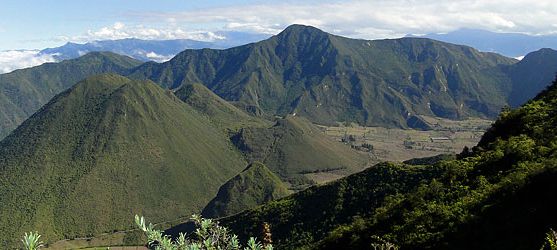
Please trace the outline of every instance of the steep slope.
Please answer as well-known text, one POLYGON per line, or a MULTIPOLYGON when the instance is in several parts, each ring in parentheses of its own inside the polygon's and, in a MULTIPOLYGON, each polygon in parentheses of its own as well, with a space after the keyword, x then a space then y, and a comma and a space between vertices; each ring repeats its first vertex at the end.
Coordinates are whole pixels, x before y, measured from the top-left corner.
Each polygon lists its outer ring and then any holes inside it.
POLYGON ((270 128, 244 128, 232 137, 232 141, 244 154, 249 162, 261 162, 282 179, 290 183, 295 189, 307 186, 308 180, 304 174, 311 173, 320 173, 324 172, 335 173, 344 175, 356 172, 364 167, 368 159, 367 155, 356 151, 347 146, 332 140, 316 127, 304 118, 291 116, 279 120, 270 128))
POLYGON ((254 209, 223 219, 223 223, 242 236, 257 234, 262 222, 271 223, 275 247, 287 249, 299 248, 308 249, 368 249, 377 237, 396 244, 402 249, 539 249, 549 229, 557 226, 554 212, 557 207, 551 197, 557 190, 555 179, 557 175, 557 81, 551 87, 520 108, 502 113, 497 121, 471 153, 462 153, 457 160, 440 161, 430 166, 418 166, 381 164, 326 185, 315 187, 254 209))
POLYGON ((58 63, 49 63, 28 69, 18 70, 11 73, 0 75, 0 140, 4 137, 51 99, 53 97, 71 86, 77 82, 89 76, 101 73, 106 73, 111 72, 120 74, 124 74, 131 68, 139 65, 140 61, 108 52, 91 53, 79 58, 58 63))
POLYGON ((183 86, 174 92, 176 96, 194 108, 201 113, 206 115, 218 126, 233 130, 236 130, 243 127, 255 127, 268 125, 267 121, 251 116, 221 98, 203 85, 194 83, 183 86))
POLYGON ((516 60, 490 53, 482 53, 470 47, 449 44, 427 39, 411 38, 371 41, 350 39, 329 34, 312 27, 297 25, 292 25, 279 34, 261 42, 224 50, 186 50, 164 64, 148 63, 138 67, 130 76, 134 78, 150 79, 172 89, 194 82, 201 83, 226 100, 233 101, 247 110, 260 110, 270 116, 296 113, 318 123, 331 124, 337 121, 354 121, 364 125, 408 127, 407 119, 415 114, 432 115, 456 119, 471 116, 481 116, 494 117, 505 103, 510 87, 509 80, 499 66, 514 64, 516 60))
POLYGON ((215 218, 229 216, 247 209, 252 208, 272 200, 275 200, 286 196, 290 193, 287 188, 278 177, 271 172, 265 165, 256 162, 251 164, 243 171, 223 185, 219 190, 215 198, 203 209, 202 216, 209 218, 215 218))
POLYGON ((509 96, 509 105, 512 107, 518 107, 533 97, 538 93, 546 88, 557 73, 557 51, 552 49, 542 49, 528 54, 518 63, 510 66, 506 69, 512 80, 512 90, 509 96))
POLYGON ((101 75, 88 78, 57 96, 14 131, 0 143, 0 240, 0 246, 12 246, 25 231, 38 230, 43 236, 43 240, 50 242, 58 239, 92 235, 115 230, 123 230, 133 227, 130 218, 135 214, 144 214, 157 222, 169 220, 199 212, 210 200, 221 185, 241 171, 247 163, 229 142, 223 131, 212 126, 208 120, 168 91, 162 89, 151 82, 138 82, 116 75, 101 75))

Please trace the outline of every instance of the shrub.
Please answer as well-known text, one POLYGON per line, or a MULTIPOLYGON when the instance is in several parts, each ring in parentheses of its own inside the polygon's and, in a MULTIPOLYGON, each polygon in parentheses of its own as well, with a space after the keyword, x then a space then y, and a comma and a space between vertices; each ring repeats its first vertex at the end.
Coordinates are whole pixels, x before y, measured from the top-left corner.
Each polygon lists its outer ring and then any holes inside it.
POLYGON ((42 241, 40 241, 41 234, 40 236, 38 233, 39 232, 29 232, 29 234, 27 233, 26 232, 22 240, 24 247, 25 250, 37 250, 44 246, 42 241))
POLYGON ((544 249, 551 250, 557 250, 557 232, 556 232, 552 229, 550 229, 548 233, 546 235, 545 241, 541 249, 542 250, 546 250, 544 249))
MULTIPOLYGON (((143 216, 135 215, 135 221, 138 226, 146 235, 148 239, 148 245, 150 249, 159 250, 234 250, 240 250, 242 248, 236 235, 230 233, 227 228, 219 225, 218 222, 208 219, 201 218, 200 216, 194 215, 191 218, 195 223, 197 227, 193 237, 187 237, 185 233, 180 233, 177 239, 173 240, 169 235, 163 235, 161 231, 154 229, 152 224, 147 225, 143 216)), ((274 248, 270 244, 264 246, 251 236, 243 250, 271 250, 274 248)))

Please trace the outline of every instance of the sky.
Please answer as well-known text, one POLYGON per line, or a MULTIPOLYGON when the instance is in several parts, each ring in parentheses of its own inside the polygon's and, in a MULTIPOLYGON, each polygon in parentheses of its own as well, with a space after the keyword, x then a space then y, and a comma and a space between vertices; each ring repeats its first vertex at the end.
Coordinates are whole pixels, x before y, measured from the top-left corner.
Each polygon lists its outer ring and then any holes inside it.
POLYGON ((462 28, 541 35, 557 34, 557 0, 343 0, 283 0, 279 1, 263 0, 206 0, 202 1, 186 0, 0 0, 0 73, 6 73, 14 70, 56 61, 52 55, 40 53, 41 49, 61 46, 68 42, 83 43, 99 40, 110 40, 128 38, 151 39, 193 39, 203 41, 213 41, 226 38, 223 31, 235 31, 268 34, 276 34, 291 24, 303 24, 317 27, 327 32, 353 38, 371 39, 398 38, 410 34, 416 35, 436 33, 445 33, 462 28))
POLYGON ((381 0, 361 1, 357 0, 335 1, 330 0, 310 1, 229 0, 201 1, 170 0, 0 0, 0 51, 20 49, 40 49, 59 46, 69 41, 81 43, 95 40, 116 39, 132 37, 147 39, 161 39, 190 38, 209 41, 224 38, 215 34, 216 31, 238 31, 274 34, 293 23, 312 25, 329 32, 350 37, 368 39, 400 37, 409 34, 439 33, 452 31, 461 28, 475 28, 501 32, 513 32, 533 34, 557 34, 557 1, 551 0, 381 0))

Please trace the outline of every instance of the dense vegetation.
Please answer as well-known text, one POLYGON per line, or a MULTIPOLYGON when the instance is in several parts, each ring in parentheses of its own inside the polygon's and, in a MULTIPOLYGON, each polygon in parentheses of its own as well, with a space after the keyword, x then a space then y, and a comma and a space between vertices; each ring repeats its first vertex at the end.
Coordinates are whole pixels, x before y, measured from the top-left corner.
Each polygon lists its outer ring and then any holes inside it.
POLYGON ((381 164, 362 172, 321 187, 316 187, 252 210, 224 219, 223 222, 242 236, 254 232, 259 223, 266 221, 272 225, 275 242, 279 248, 354 249, 364 249, 370 247, 376 237, 395 243, 403 249, 537 249, 541 247, 548 231, 557 226, 557 220, 554 215, 557 208, 552 198, 557 190, 557 126, 557 82, 523 107, 514 110, 504 110, 497 121, 472 152, 463 152, 458 159, 441 161, 431 166, 418 166, 381 164))
POLYGON ((210 121, 173 95, 151 82, 136 82, 117 75, 101 75, 86 79, 56 97, 0 143, 0 246, 13 246, 14 242, 24 231, 37 230, 44 236, 43 241, 51 242, 57 239, 90 236, 115 230, 129 229, 132 225, 128 219, 136 213, 142 213, 157 222, 173 220, 185 215, 199 212, 214 196, 221 185, 241 171, 247 164, 242 156, 229 141, 224 131, 213 126, 210 121))
POLYGON ((49 101, 53 97, 85 78, 92 75, 111 72, 121 74, 125 74, 129 69, 139 65, 141 62, 131 58, 112 53, 104 52, 95 52, 76 59, 64 61, 59 63, 49 63, 39 66, 27 69, 17 70, 11 73, 4 74, 0 74, 0 140, 49 101))
POLYGON ((217 218, 232 215, 247 209, 253 208, 264 203, 284 197, 290 194, 285 184, 263 164, 256 162, 251 164, 243 171, 223 185, 219 190, 216 197, 203 209, 202 216, 210 218, 217 218))
MULTIPOLYGON (((221 226, 218 222, 211 219, 205 219, 193 214, 191 220, 195 223, 196 229, 194 233, 188 235, 181 232, 175 240, 168 235, 164 235, 162 231, 154 229, 152 224, 147 225, 144 218, 136 215, 135 219, 137 226, 147 235, 149 249, 158 250, 241 250, 273 250, 270 237, 265 237, 262 244, 254 237, 250 237, 245 247, 242 246, 237 236, 233 234, 225 227, 221 226)), ((262 232, 268 235, 268 229, 267 232, 262 232)))
POLYGON ((399 164, 383 163, 361 172, 322 186, 313 187, 265 205, 230 217, 222 219, 222 223, 236 233, 243 239, 247 235, 251 235, 259 229, 262 222, 267 222, 272 226, 273 239, 277 247, 281 249, 287 249, 307 247, 327 236, 329 232, 333 230, 340 225, 351 222, 354 218, 370 216, 374 209, 381 205, 386 196, 410 191, 422 183, 422 179, 429 179, 441 175, 441 170, 418 166, 408 166, 399 164))

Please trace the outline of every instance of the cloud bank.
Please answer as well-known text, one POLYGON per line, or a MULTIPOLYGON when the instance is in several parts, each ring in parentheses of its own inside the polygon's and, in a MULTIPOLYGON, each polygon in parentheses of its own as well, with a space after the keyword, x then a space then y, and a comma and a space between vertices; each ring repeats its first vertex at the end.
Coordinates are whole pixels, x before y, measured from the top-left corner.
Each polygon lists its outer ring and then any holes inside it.
POLYGON ((153 40, 182 39, 191 39, 201 41, 213 41, 227 39, 218 31, 236 31, 267 34, 277 34, 287 26, 295 23, 315 26, 331 33, 356 38, 371 39, 396 38, 411 34, 444 33, 463 28, 473 28, 499 32, 513 32, 537 35, 546 34, 557 34, 557 1, 553 0, 389 0, 305 1, 296 1, 286 0, 281 2, 261 2, 257 4, 244 4, 187 11, 155 12, 129 12, 119 16, 119 21, 107 26, 92 30, 88 30, 78 36, 59 36, 56 41, 84 43, 99 40, 111 40, 129 38, 135 38, 153 40))
POLYGON ((56 60, 53 55, 47 54, 40 54, 38 50, 11 50, 9 51, 0 51, 0 74, 7 73, 17 69, 26 68, 35 66, 40 65, 47 62, 55 62, 56 60))
POLYGON ((166 25, 162 28, 153 27, 149 27, 142 25, 127 25, 121 22, 116 22, 111 26, 103 27, 97 30, 89 30, 82 35, 74 36, 60 36, 57 40, 68 42, 72 42, 83 43, 101 40, 113 40, 129 38, 136 38, 148 40, 160 40, 183 39, 188 39, 211 42, 224 39, 226 38, 211 31, 200 31, 196 30, 188 31, 180 27, 166 25))
POLYGON ((307 3, 293 2, 269 3, 224 7, 182 12, 133 13, 128 17, 146 21, 169 20, 173 23, 208 25, 221 24, 221 28, 230 30, 247 31, 273 34, 277 33, 289 24, 297 23, 315 26, 337 34, 369 39, 378 38, 398 37, 408 34, 414 34, 448 32, 460 28, 475 28, 503 32, 516 32, 532 34, 546 34, 557 33, 557 1, 551 0, 442 0, 378 0, 368 1, 351 0, 347 1, 307 3))

